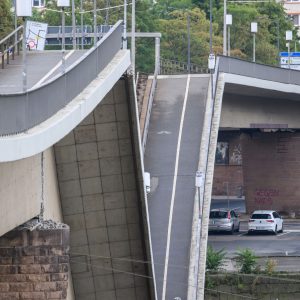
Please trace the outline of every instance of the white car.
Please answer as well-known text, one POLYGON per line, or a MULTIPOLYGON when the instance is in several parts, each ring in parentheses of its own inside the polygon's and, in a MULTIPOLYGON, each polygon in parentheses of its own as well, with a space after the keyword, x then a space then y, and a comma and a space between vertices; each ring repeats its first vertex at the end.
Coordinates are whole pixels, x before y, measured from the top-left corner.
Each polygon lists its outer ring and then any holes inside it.
POLYGON ((283 220, 281 216, 275 211, 271 210, 258 210, 253 212, 251 217, 248 222, 248 233, 254 232, 261 231, 273 232, 275 235, 279 232, 283 232, 283 220))

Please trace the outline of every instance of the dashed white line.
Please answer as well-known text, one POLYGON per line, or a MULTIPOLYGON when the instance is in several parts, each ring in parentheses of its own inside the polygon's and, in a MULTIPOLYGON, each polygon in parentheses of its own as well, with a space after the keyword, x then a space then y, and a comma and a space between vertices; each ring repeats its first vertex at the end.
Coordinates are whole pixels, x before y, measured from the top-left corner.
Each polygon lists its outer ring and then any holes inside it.
POLYGON ((185 114, 187 100, 190 81, 190 74, 189 76, 188 74, 183 106, 182 112, 179 131, 177 147, 176 156, 174 175, 173 180, 173 184, 171 200, 169 217, 168 228, 167 239, 166 254, 164 270, 164 275, 162 293, 162 300, 165 300, 166 294, 167 275, 168 271, 168 264, 169 258, 170 244, 171 230, 173 214, 175 197, 176 186, 177 182, 178 166, 180 149, 184 118, 185 114))

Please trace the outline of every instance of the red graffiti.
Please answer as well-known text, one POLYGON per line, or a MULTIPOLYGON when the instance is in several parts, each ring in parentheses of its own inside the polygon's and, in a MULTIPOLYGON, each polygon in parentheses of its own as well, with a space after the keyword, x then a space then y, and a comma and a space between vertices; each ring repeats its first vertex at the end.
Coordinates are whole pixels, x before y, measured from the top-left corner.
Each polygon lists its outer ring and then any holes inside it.
POLYGON ((256 189, 255 192, 255 197, 254 199, 256 204, 264 204, 269 205, 273 204, 273 197, 275 197, 279 195, 279 190, 277 189, 256 189))

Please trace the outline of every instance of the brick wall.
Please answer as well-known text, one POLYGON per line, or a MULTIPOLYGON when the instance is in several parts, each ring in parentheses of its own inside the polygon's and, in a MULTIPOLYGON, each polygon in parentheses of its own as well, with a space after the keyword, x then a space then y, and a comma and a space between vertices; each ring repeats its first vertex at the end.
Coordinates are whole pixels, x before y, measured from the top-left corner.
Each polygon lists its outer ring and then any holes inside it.
POLYGON ((215 165, 214 174, 213 191, 213 195, 226 195, 227 193, 227 182, 228 184, 228 195, 232 196, 236 196, 238 197, 242 195, 243 191, 243 173, 242 166, 230 165, 222 166, 224 165, 215 165))
POLYGON ((243 152, 243 167, 246 205, 247 213, 257 209, 273 209, 285 212, 296 212, 298 215, 300 211, 300 188, 299 184, 300 168, 300 133, 290 133, 286 132, 278 133, 258 133, 244 134, 241 137, 243 152))
POLYGON ((68 255, 69 247, 69 230, 67 226, 66 228, 41 230, 43 229, 36 229, 32 231, 24 229, 23 230, 17 229, 6 234, 0 238, 0 299, 14 300, 18 299, 66 299, 67 293, 68 279, 69 259, 68 255))

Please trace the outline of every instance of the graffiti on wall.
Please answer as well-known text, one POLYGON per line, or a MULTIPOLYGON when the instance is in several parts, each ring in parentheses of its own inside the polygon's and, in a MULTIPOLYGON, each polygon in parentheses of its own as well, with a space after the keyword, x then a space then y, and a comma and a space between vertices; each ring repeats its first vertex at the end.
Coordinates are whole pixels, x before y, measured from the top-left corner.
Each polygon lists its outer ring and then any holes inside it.
POLYGON ((276 197, 279 195, 279 191, 278 189, 266 188, 255 189, 255 203, 259 205, 272 205, 274 200, 274 197, 276 197))
POLYGON ((242 163, 242 153, 241 146, 242 145, 239 144, 235 145, 230 156, 230 164, 237 165, 241 165, 242 163))
POLYGON ((227 142, 217 142, 217 146, 216 150, 215 159, 216 164, 220 164, 223 165, 228 164, 229 152, 229 146, 227 142))

